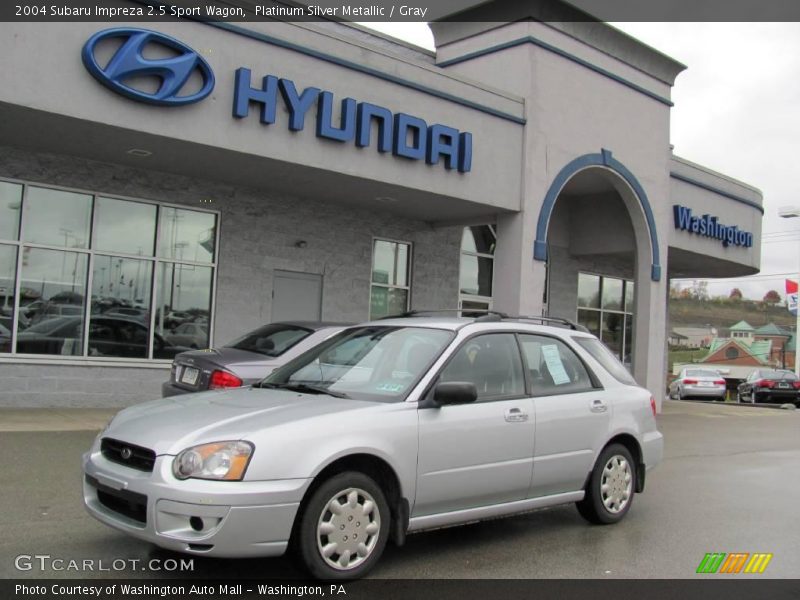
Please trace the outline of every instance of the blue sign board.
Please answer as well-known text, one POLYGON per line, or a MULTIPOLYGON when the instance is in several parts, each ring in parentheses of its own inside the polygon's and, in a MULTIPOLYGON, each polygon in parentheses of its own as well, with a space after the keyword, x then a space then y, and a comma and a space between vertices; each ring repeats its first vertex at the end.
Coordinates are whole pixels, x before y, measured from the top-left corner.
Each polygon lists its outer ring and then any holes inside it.
MULTIPOLYGON (((290 131, 303 131, 307 113, 316 105, 316 137, 344 143, 352 142, 361 148, 370 146, 374 136, 377 151, 412 160, 423 160, 431 165, 443 164, 446 169, 470 172, 472 164, 472 134, 441 124, 429 124, 421 118, 401 112, 394 113, 387 108, 367 102, 359 102, 352 98, 341 99, 339 118, 334 120, 334 95, 330 92, 312 86, 299 90, 292 80, 268 75, 262 78, 260 84, 253 85, 251 71, 243 67, 236 70, 233 100, 233 117, 240 119, 247 117, 253 104, 259 107, 260 122, 266 126, 276 123, 279 102, 289 112, 288 127, 290 131)), ((210 94, 215 84, 214 74, 207 62, 188 46, 169 36, 153 31, 134 28, 113 28, 93 34, 82 48, 82 60, 88 71, 101 83, 113 91, 136 101, 163 106, 177 106, 198 102, 210 94), (102 67, 95 56, 97 44, 109 39, 121 39, 121 44, 106 65, 102 67), (154 92, 141 91, 130 84, 133 78, 155 76, 160 80, 159 89, 154 92), (176 55, 165 58, 146 58, 143 51, 151 44, 164 46, 176 55), (194 73, 199 73, 202 83, 199 90, 181 95, 194 73)))

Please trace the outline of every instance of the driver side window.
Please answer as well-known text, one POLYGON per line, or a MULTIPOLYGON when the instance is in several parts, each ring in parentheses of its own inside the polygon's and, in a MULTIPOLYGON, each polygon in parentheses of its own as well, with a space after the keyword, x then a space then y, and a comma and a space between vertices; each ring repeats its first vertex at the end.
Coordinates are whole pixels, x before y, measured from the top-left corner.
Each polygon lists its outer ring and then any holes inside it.
POLYGON ((510 333, 480 335, 467 340, 459 349, 438 377, 440 382, 469 382, 475 384, 477 391, 477 401, 482 401, 521 397, 525 395, 525 382, 519 350, 514 334, 510 333))

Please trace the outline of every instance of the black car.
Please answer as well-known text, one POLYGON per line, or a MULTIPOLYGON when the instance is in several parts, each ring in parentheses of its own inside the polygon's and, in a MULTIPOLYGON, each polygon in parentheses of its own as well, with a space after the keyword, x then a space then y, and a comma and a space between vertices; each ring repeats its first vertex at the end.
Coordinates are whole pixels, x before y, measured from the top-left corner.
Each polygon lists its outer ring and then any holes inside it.
POLYGON ((260 381, 275 369, 346 327, 347 324, 319 322, 295 321, 267 324, 249 333, 220 348, 184 352, 175 357, 172 367, 170 380, 162 384, 162 397, 220 388, 244 386, 260 381))
POLYGON ((794 373, 788 370, 770 369, 759 369, 752 372, 743 383, 738 386, 737 397, 738 402, 763 403, 793 403, 800 406, 800 381, 794 373))
MULTIPOLYGON (((134 319, 114 316, 91 316, 89 323, 88 350, 89 356, 104 356, 147 359, 149 338, 147 325, 134 319)), ((21 354, 83 355, 83 318, 79 316, 64 316, 44 320, 19 333, 17 337, 17 352, 21 354)), ((153 342, 153 357, 157 359, 171 359, 188 348, 170 345, 166 340, 156 333, 153 342)))

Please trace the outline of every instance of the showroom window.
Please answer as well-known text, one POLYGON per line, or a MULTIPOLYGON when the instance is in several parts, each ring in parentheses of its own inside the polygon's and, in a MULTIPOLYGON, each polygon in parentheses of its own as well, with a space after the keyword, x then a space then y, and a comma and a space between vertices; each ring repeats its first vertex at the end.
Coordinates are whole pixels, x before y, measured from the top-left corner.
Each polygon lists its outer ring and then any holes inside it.
POLYGON ((629 367, 631 362, 634 306, 634 282, 626 280, 586 273, 579 273, 578 290, 578 322, 588 328, 590 332, 599 337, 614 354, 629 367))
POLYGON ((459 277, 459 307, 464 315, 470 315, 470 310, 477 311, 486 311, 492 308, 494 261, 496 242, 496 230, 494 225, 464 227, 462 234, 459 277))
POLYGON ((410 277, 411 243, 374 239, 373 244, 371 281, 370 292, 370 319, 376 319, 390 315, 401 314, 408 310, 410 298, 410 277))
POLYGON ((179 351, 209 346, 215 266, 218 218, 217 213, 24 183, 0 181, 0 353, 21 356, 97 357, 121 359, 172 359, 179 351))

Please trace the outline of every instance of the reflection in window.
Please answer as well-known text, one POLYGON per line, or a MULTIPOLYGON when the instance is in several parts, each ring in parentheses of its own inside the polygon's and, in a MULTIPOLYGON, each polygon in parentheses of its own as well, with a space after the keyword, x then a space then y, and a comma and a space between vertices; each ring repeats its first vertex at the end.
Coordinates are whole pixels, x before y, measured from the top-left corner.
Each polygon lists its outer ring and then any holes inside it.
POLYGON ((205 326, 204 335, 198 335, 197 348, 204 348, 208 346, 208 324, 210 320, 212 280, 213 270, 209 267, 169 263, 160 263, 157 273, 157 284, 158 294, 155 319, 156 327, 155 333, 171 345, 178 345, 179 340, 172 337, 179 326, 185 323, 195 323, 205 326))
POLYGON ((178 351, 208 347, 217 216, 211 213, 161 206, 143 201, 125 200, 0 181, 0 353, 45 354, 67 356, 171 359, 178 351), (161 213, 161 238, 157 239, 156 223, 161 213), (11 337, 16 326, 16 346, 11 337), (157 247, 160 251, 161 258, 154 256, 157 247), (16 239, 21 229, 24 238, 16 239), (155 319, 158 331, 152 331, 155 319))
POLYGON ((494 260, 494 255, 496 243, 496 233, 494 224, 477 226, 465 227, 462 232, 460 267, 459 274, 459 286, 460 294, 459 303, 462 310, 462 315, 475 314, 479 307, 488 310, 492 307, 494 260), (473 313, 467 312, 471 308, 473 313))
POLYGON ((156 230, 156 205, 141 203, 102 197, 98 197, 96 201, 94 250, 110 251, 141 256, 152 256, 153 252, 156 230))
POLYGON ((486 334, 470 339, 456 353, 444 369, 440 377, 440 382, 472 382, 476 387, 479 401, 491 398, 514 397, 524 395, 525 385, 518 345, 513 334, 486 334))
POLYGON ((375 240, 373 246, 371 295, 370 300, 370 318, 375 319, 394 314, 401 314, 408 310, 410 290, 409 272, 410 268, 410 244, 380 240, 375 240))
POLYGON ((158 247, 158 253, 159 257, 181 261, 204 262, 213 262, 216 238, 216 215, 196 211, 169 207, 162 207, 160 221, 160 239, 158 247))
POLYGON ((613 353, 629 367, 631 366, 631 357, 633 346, 633 330, 634 286, 633 282, 615 278, 583 273, 579 273, 578 286, 578 322, 588 328, 590 332, 600 338, 613 353))
POLYGON ((83 355, 82 337, 85 308, 85 290, 88 255, 83 253, 31 248, 24 248, 21 285, 29 290, 29 295, 36 295, 36 300, 21 308, 18 320, 17 353, 32 354, 83 355), (31 325, 25 329, 25 319, 31 325))
POLYGON ((24 206, 24 241, 46 245, 70 248, 88 248, 92 205, 92 199, 90 195, 29 186, 24 206))
POLYGON ((9 240, 18 240, 19 220, 22 198, 22 185, 0 181, 0 239, 9 240))

